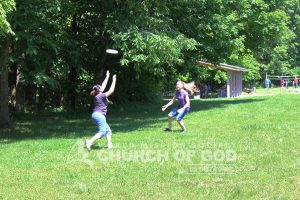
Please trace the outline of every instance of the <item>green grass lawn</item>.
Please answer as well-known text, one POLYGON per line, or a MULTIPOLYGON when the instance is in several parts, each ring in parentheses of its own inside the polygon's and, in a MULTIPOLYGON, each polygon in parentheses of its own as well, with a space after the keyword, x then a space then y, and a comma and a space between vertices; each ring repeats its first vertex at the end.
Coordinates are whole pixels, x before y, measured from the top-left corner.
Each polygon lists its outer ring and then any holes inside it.
POLYGON ((285 87, 283 88, 278 87, 270 88, 267 91, 266 88, 257 88, 255 94, 254 92, 247 94, 248 93, 243 93, 243 95, 247 97, 254 96, 261 96, 278 95, 283 95, 297 93, 297 92, 299 93, 300 92, 300 88, 294 88, 290 86, 286 89, 285 87))
POLYGON ((83 114, 57 113, 35 115, 31 114, 14 115, 15 131, 1 133, 0 140, 0 199, 167 199, 300 199, 300 129, 299 116, 300 94, 283 94, 232 99, 193 100, 191 104, 192 108, 185 119, 188 133, 184 135, 179 132, 179 126, 174 123, 174 131, 169 133, 161 132, 167 124, 166 116, 169 110, 165 112, 160 111, 161 105, 134 105, 120 110, 111 110, 108 115, 108 121, 113 131, 113 141, 115 149, 107 151, 105 138, 93 146, 93 150, 89 153, 83 148, 84 139, 92 136, 96 132, 96 127, 92 122, 88 113, 83 114))

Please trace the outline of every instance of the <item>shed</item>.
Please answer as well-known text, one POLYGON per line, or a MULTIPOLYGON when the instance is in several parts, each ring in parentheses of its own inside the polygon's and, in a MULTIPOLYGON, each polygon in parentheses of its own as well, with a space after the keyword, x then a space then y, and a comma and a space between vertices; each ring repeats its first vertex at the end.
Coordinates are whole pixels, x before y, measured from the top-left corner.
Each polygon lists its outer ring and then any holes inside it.
POLYGON ((213 64, 208 62, 201 61, 197 61, 196 64, 203 67, 209 67, 224 70, 227 72, 227 98, 233 97, 237 97, 242 95, 242 89, 243 91, 242 84, 242 74, 243 72, 247 72, 250 70, 248 69, 231 65, 222 63, 218 65, 213 64))

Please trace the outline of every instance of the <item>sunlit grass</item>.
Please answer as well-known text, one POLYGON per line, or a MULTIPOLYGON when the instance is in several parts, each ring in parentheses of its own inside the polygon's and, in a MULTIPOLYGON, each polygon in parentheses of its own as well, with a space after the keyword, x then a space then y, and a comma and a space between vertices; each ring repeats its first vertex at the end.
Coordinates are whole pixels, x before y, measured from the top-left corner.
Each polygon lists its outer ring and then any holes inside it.
POLYGON ((184 118, 189 133, 184 135, 179 132, 179 126, 175 123, 173 132, 165 133, 161 131, 167 124, 166 118, 167 112, 160 112, 160 105, 130 105, 125 110, 112 109, 109 113, 107 119, 114 133, 113 142, 116 148, 111 151, 107 150, 105 139, 96 143, 90 153, 86 152, 83 146, 84 139, 93 135, 97 129, 91 121, 89 113, 77 114, 60 113, 35 115, 31 114, 14 116, 15 131, 2 133, 0 140, 0 199, 100 199, 104 198, 117 199, 294 199, 300 198, 300 150, 299 137, 300 133, 299 112, 300 94, 285 93, 275 95, 229 99, 193 100, 191 112, 184 118), (105 160, 111 152, 137 153, 140 157, 129 159, 125 157, 120 158, 116 156, 111 159, 105 160), (152 152, 149 160, 141 157, 142 152, 152 152), (159 160, 158 154, 168 153, 169 157, 163 157, 159 160), (189 161, 187 152, 195 152, 189 161))

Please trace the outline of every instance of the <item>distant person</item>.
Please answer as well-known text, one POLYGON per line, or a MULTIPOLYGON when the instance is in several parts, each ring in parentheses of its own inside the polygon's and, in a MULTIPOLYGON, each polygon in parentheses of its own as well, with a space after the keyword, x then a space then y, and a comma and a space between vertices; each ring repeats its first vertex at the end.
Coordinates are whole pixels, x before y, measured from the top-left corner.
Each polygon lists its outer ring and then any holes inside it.
POLYGON ((295 88, 294 80, 293 79, 292 84, 293 88, 295 88))
POLYGON ((298 88, 298 78, 299 77, 295 76, 294 81, 294 88, 298 88))
POLYGON ((194 95, 194 99, 200 99, 200 94, 201 92, 199 87, 194 87, 193 90, 194 95))
POLYGON ((212 92, 212 87, 209 83, 208 86, 208 92, 212 92))
POLYGON ((226 97, 227 89, 227 85, 223 85, 221 88, 221 97, 226 97))
POLYGON ((208 84, 205 83, 204 88, 204 98, 207 98, 208 96, 208 84))
MULTIPOLYGON (((188 93, 185 89, 186 85, 183 81, 177 81, 176 86, 176 90, 175 94, 170 102, 163 106, 162 107, 162 111, 164 111, 177 100, 178 100, 178 106, 173 109, 168 115, 168 128, 165 128, 164 131, 171 131, 172 129, 172 118, 175 117, 176 117, 176 119, 181 128, 181 132, 184 133, 186 133, 186 128, 183 121, 184 116, 189 112, 190 108, 190 101, 188 93)), ((190 88, 187 89, 190 90, 190 88)))
POLYGON ((284 84, 285 82, 285 88, 288 89, 289 83, 289 79, 285 79, 284 84))
POLYGON ((116 80, 116 75, 113 75, 112 79, 113 79, 110 89, 106 92, 104 92, 105 89, 110 75, 109 71, 107 71, 105 80, 103 82, 101 86, 97 85, 93 86, 92 90, 90 93, 94 98, 94 107, 92 117, 93 121, 97 124, 98 128, 98 132, 89 140, 87 138, 86 143, 86 147, 89 152, 91 149, 92 144, 98 139, 100 139, 106 136, 108 147, 110 149, 114 148, 111 139, 112 132, 109 126, 106 121, 106 116, 108 104, 107 96, 108 97, 113 94, 114 90, 115 90, 116 80))
POLYGON ((280 82, 281 91, 283 91, 284 85, 284 78, 283 80, 281 77, 280 82))
POLYGON ((267 90, 269 90, 269 89, 271 85, 271 80, 268 78, 267 77, 265 84, 267 90))

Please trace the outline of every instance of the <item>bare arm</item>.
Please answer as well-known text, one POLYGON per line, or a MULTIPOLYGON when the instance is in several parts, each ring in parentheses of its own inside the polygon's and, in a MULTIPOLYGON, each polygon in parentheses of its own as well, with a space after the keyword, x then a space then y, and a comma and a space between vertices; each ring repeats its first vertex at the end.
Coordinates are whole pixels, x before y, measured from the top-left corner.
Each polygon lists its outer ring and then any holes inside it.
POLYGON ((115 89, 116 81, 116 75, 113 75, 113 80, 110 88, 109 91, 108 91, 104 94, 106 94, 106 98, 107 97, 113 94, 113 93, 115 89))
POLYGON ((172 100, 169 102, 167 102, 169 103, 165 105, 163 106, 162 107, 162 111, 164 111, 171 105, 176 101, 176 96, 173 96, 172 100))
POLYGON ((106 88, 110 73, 109 72, 108 70, 106 73, 106 77, 101 86, 101 90, 99 91, 103 92, 105 89, 106 88))
POLYGON ((190 106, 190 102, 189 95, 186 95, 185 98, 186 104, 181 108, 184 109, 190 106))

